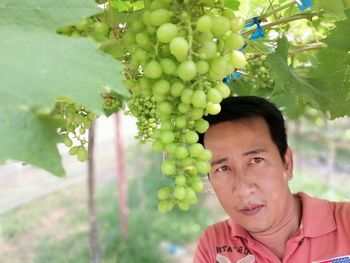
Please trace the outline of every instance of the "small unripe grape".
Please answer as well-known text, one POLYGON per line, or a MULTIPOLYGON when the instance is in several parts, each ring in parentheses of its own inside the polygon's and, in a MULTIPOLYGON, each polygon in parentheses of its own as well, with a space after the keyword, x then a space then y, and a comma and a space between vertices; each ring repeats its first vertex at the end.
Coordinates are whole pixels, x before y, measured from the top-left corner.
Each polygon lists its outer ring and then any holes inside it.
POLYGON ((203 182, 200 177, 197 176, 192 178, 190 184, 191 182, 191 185, 192 189, 196 192, 202 192, 204 188, 204 186, 203 182))
POLYGON ((209 59, 214 57, 216 56, 217 48, 215 44, 211 41, 204 41, 202 45, 198 50, 199 55, 205 59, 209 59))
POLYGON ((178 106, 178 111, 181 113, 187 113, 189 111, 190 107, 190 106, 191 105, 187 104, 181 102, 178 106))
POLYGON ((73 144, 72 140, 68 137, 68 134, 64 139, 63 141, 64 143, 67 147, 71 147, 73 144))
POLYGON ((185 159, 189 154, 189 153, 186 147, 185 146, 181 146, 177 148, 175 152, 176 157, 180 159, 185 159))
POLYGON ((198 172, 203 174, 207 174, 210 171, 211 167, 209 162, 208 161, 204 161, 198 160, 195 164, 195 166, 198 172))
POLYGON ((190 115, 192 119, 193 120, 197 120, 202 118, 204 111, 203 113, 203 108, 193 108, 190 115))
POLYGON ((69 153, 71 155, 76 155, 79 149, 79 146, 72 146, 74 147, 70 148, 69 153))
POLYGON ((186 201, 180 201, 182 202, 178 202, 177 204, 179 208, 183 211, 188 211, 190 207, 189 203, 186 201))
POLYGON ((159 103, 158 107, 158 111, 159 115, 164 116, 168 116, 172 113, 173 109, 173 105, 168 101, 162 101, 164 102, 159 103))
POLYGON ((209 69, 209 65, 208 62, 204 61, 205 60, 201 60, 196 63, 197 71, 199 74, 203 74, 207 73, 209 69))
POLYGON ((176 118, 175 121, 175 126, 180 129, 185 128, 187 123, 186 117, 184 116, 180 116, 176 118))
POLYGON ((190 204, 196 204, 198 200, 197 199, 196 193, 195 192, 192 188, 188 187, 186 189, 186 194, 185 201, 186 201, 190 204))
POLYGON ((174 206, 172 202, 169 200, 161 200, 158 204, 158 210, 163 213, 170 212, 168 211, 172 210, 173 206, 174 206))
POLYGON ((143 32, 141 32, 136 35, 136 43, 141 46, 145 46, 145 45, 149 44, 150 40, 150 39, 147 33, 143 32))
POLYGON ((220 57, 213 58, 210 62, 210 68, 209 73, 211 77, 215 80, 222 80, 225 76, 226 78, 226 73, 225 68, 226 70, 227 65, 226 61, 224 57, 218 56, 220 57))
POLYGON ((152 150, 155 152, 162 152, 164 149, 164 145, 161 141, 155 140, 152 144, 152 150))
POLYGON ((103 22, 95 22, 93 25, 93 31, 95 34, 106 35, 109 29, 109 28, 107 24, 103 22))
POLYGON ((178 147, 179 146, 175 143, 170 143, 165 146, 165 151, 171 154, 175 154, 176 151, 178 147))
POLYGON ((208 149, 204 149, 198 157, 198 160, 205 161, 210 161, 212 158, 212 154, 208 149))

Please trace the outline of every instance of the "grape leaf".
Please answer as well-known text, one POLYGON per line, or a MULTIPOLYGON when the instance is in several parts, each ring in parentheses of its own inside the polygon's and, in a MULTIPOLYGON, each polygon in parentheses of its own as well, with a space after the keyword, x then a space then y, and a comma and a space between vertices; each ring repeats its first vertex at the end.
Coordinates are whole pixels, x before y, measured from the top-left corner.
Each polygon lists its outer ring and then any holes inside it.
POLYGON ((229 8, 233 10, 238 10, 240 5, 240 1, 234 0, 225 0, 224 3, 225 7, 229 8))
POLYGON ((59 27, 69 24, 73 24, 81 21, 83 17, 87 17, 102 11, 93 0, 61 0, 57 1, 43 0, 33 0, 29 1, 25 0, 2 0, 0 6, 0 27, 19 26, 22 28, 38 28, 51 30, 55 30, 59 27))
POLYGON ((274 100, 280 105, 284 107, 287 114, 292 117, 297 117, 302 113, 302 109, 308 104, 315 108, 325 111, 328 110, 324 107, 328 105, 327 90, 326 90, 313 86, 309 80, 296 75, 292 68, 289 67, 287 59, 288 57, 288 42, 286 38, 281 38, 278 42, 278 47, 274 53, 268 56, 266 61, 270 66, 270 70, 275 78, 275 91, 273 95, 274 100))
POLYGON ((62 1, 34 0, 13 0, 0 3, 0 9, 0 95, 0 134, 6 143, 3 143, 0 149, 0 164, 7 159, 12 159, 30 163, 47 170, 56 175, 61 175, 63 170, 56 144, 58 140, 56 132, 57 122, 49 119, 48 114, 51 110, 57 98, 64 98, 72 100, 87 107, 97 113, 103 113, 100 93, 105 89, 109 89, 123 95, 127 94, 121 83, 120 65, 116 60, 98 49, 98 45, 89 39, 75 39, 62 36, 56 34, 57 27, 75 22, 96 12, 101 10, 89 0, 62 1))
POLYGON ((313 9, 318 10, 323 10, 327 16, 335 20, 341 20, 345 18, 344 11, 345 8, 343 0, 331 0, 333 1, 325 0, 316 0, 318 1, 314 1, 314 4, 313 9))
POLYGON ((47 117, 38 115, 26 109, 16 108, 5 108, 0 105, 0 120, 1 126, 0 131, 0 135, 3 139, 1 143, 0 152, 0 164, 4 162, 8 159, 14 159, 40 167, 54 174, 59 176, 64 174, 64 170, 61 164, 61 157, 56 149, 56 145, 58 142, 58 138, 56 132, 59 122, 47 117))
POLYGON ((349 36, 350 30, 349 31, 350 26, 350 10, 349 10, 345 12, 348 19, 341 21, 335 23, 336 27, 336 28, 332 30, 329 36, 324 40, 322 41, 324 42, 329 46, 333 48, 342 50, 347 51, 350 49, 350 38, 349 36))

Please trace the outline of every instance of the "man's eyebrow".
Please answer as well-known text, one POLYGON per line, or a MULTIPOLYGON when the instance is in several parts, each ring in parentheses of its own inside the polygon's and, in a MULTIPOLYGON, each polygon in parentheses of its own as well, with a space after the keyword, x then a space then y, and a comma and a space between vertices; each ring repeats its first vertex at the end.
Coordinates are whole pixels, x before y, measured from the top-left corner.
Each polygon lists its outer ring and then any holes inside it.
POLYGON ((226 161, 229 159, 226 157, 223 158, 211 161, 211 164, 212 166, 226 161))
POLYGON ((245 156, 252 155, 264 152, 267 152, 267 150, 263 148, 259 148, 249 151, 243 153, 242 156, 245 156))

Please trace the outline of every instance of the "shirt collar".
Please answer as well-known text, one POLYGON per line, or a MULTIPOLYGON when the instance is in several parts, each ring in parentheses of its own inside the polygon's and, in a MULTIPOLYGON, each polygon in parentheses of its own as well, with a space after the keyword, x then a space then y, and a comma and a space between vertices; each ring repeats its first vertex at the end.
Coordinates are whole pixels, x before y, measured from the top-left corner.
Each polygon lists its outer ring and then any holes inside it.
MULTIPOLYGON (((305 237, 318 237, 333 231, 336 229, 336 225, 334 217, 332 211, 330 201, 310 197, 310 196, 302 192, 300 192, 293 195, 301 199, 302 205, 302 218, 300 227, 305 237)), ((231 236, 235 237, 239 237, 249 239, 247 231, 239 225, 230 219, 228 219, 228 223, 230 227, 231 232, 231 236)))
POLYGON ((302 214, 301 227, 303 228, 303 232, 305 237, 317 237, 331 232, 336 229, 336 224, 335 219, 332 212, 331 205, 330 201, 310 197, 310 196, 302 192, 293 195, 300 198, 302 203, 302 214))

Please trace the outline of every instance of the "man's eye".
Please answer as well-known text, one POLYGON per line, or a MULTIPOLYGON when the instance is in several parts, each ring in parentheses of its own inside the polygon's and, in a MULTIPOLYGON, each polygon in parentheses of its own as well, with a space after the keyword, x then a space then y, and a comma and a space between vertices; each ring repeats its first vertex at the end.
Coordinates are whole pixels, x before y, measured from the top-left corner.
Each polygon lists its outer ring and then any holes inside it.
POLYGON ((216 169, 217 172, 225 172, 229 170, 229 167, 227 165, 223 165, 225 166, 222 166, 216 169))
POLYGON ((255 157, 251 159, 248 165, 252 165, 257 164, 263 161, 264 159, 260 157, 255 157))

